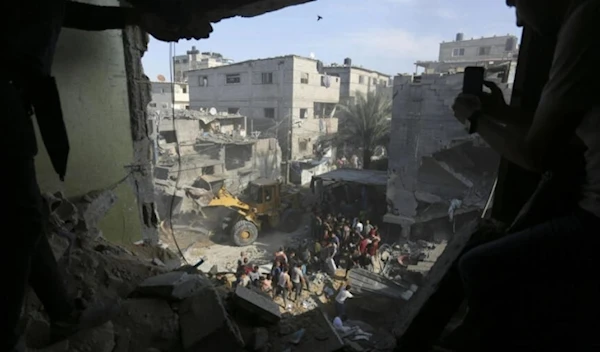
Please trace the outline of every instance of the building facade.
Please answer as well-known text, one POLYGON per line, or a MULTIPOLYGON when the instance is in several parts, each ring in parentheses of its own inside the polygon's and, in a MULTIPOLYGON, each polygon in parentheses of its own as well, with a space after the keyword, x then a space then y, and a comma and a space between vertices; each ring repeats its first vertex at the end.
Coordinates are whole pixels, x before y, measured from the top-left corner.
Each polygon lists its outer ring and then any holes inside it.
MULTIPOLYGON (((280 176, 281 151, 275 139, 256 139, 246 134, 247 118, 241 115, 219 114, 188 110, 176 110, 168 115, 157 118, 155 114, 149 114, 150 134, 155 144, 155 161, 154 178, 160 216, 165 215, 169 207, 171 195, 175 194, 177 204, 184 205, 190 200, 185 197, 184 189, 197 188, 214 191, 224 185, 230 191, 235 194, 241 193, 251 181, 261 177, 273 179, 280 176)), ((187 211, 177 206, 180 211, 187 211)))
POLYGON ((421 68, 425 74, 438 73, 454 73, 463 72, 465 67, 470 66, 483 66, 516 65, 516 61, 518 57, 518 37, 511 35, 487 37, 465 40, 463 33, 458 33, 454 41, 448 42, 444 42, 440 44, 438 61, 419 61, 415 63, 417 70, 421 68))
MULTIPOLYGON (((435 74, 425 74, 419 77, 407 76, 395 76, 394 91, 399 92, 394 99, 388 160, 387 212, 383 222, 400 226, 404 236, 415 240, 419 239, 440 241, 449 239, 455 231, 468 221, 480 215, 488 199, 495 179, 500 157, 477 135, 469 135, 464 126, 455 119, 451 107, 456 96, 462 91, 463 73, 445 75, 435 74)), ((496 81, 508 100, 511 91, 508 84, 496 81)))
POLYGON ((185 55, 178 55, 173 57, 173 80, 176 82, 187 82, 187 71, 216 67, 233 63, 233 60, 225 58, 220 53, 208 52, 199 52, 194 45, 191 50, 187 51, 185 55))
POLYGON ((333 64, 324 68, 324 70, 329 76, 340 78, 340 103, 352 103, 358 93, 366 94, 369 92, 384 92, 391 97, 392 87, 392 79, 390 75, 360 67, 352 66, 351 59, 346 58, 343 65, 333 64))
POLYGON ((340 78, 328 76, 324 71, 321 61, 292 55, 279 57, 246 61, 225 66, 196 70, 188 72, 188 81, 190 89, 190 107, 195 110, 215 108, 220 112, 245 115, 252 120, 249 131, 250 135, 260 126, 260 133, 273 133, 278 139, 285 157, 296 160, 313 158, 324 137, 337 133, 337 119, 333 118, 340 95, 340 78))
POLYGON ((182 110, 189 109, 189 89, 186 83, 156 82, 151 82, 151 101, 148 106, 153 109, 165 112, 173 109, 182 110))

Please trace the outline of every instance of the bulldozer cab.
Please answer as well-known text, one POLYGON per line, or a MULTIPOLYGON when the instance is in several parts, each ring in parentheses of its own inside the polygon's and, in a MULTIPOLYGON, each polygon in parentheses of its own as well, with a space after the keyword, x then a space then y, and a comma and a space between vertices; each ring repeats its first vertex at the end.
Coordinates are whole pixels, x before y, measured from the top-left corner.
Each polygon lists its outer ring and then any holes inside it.
POLYGON ((278 180, 258 179, 250 183, 248 194, 248 204, 255 208, 258 215, 268 214, 275 210, 278 210, 281 204, 281 184, 278 180))

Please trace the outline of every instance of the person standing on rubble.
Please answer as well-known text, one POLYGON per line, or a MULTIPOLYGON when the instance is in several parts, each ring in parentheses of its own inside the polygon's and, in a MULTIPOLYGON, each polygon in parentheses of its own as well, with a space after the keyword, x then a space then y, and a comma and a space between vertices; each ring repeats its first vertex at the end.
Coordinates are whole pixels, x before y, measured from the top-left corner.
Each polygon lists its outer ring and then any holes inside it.
MULTIPOLYGON (((4 1, 2 25, 5 71, 0 82, 5 132, 1 140, 4 150, 12 150, 5 157, 5 162, 12 167, 3 180, 10 185, 3 194, 5 203, 11 205, 3 208, 3 215, 19 225, 19 229, 6 239, 5 245, 11 248, 13 255, 0 257, 0 266, 12 268, 4 273, 4 280, 9 284, 3 288, 4 295, 0 305, 0 351, 23 351, 25 347, 17 328, 28 283, 33 289, 50 317, 53 339, 64 338, 85 327, 89 328, 91 323, 82 317, 81 311, 76 309, 72 298, 68 296, 47 238, 43 230, 42 200, 36 178, 34 158, 38 151, 32 120, 34 111, 41 135, 55 170, 61 179, 65 177, 69 146, 62 115, 56 83, 51 75, 51 67, 61 27, 95 31, 111 29, 122 29, 130 25, 140 25, 152 34, 160 38, 165 34, 172 34, 171 27, 151 14, 143 14, 132 8, 98 6, 63 0, 35 1, 4 1)), ((100 324, 108 320, 110 309, 103 309, 100 313, 84 316, 94 318, 95 323, 100 324)), ((177 33, 180 28, 178 24, 175 29, 177 33)))
POLYGON ((479 97, 460 94, 453 105, 456 118, 467 125, 471 133, 477 133, 495 150, 505 158, 525 169, 540 173, 562 167, 564 151, 574 149, 569 141, 579 141, 586 149, 578 153, 585 161, 582 170, 567 170, 574 175, 585 169, 583 184, 573 185, 573 192, 579 192, 579 202, 569 213, 472 249, 461 257, 458 267, 463 280, 473 327, 479 330, 480 339, 474 342, 474 349, 483 351, 510 350, 546 351, 562 349, 576 351, 598 350, 597 333, 600 329, 600 284, 598 279, 600 236, 600 143, 600 71, 597 66, 600 61, 600 46, 597 39, 600 0, 506 0, 508 6, 516 7, 518 25, 525 24, 540 35, 557 39, 550 73, 534 116, 506 105, 501 91, 495 84, 485 82, 492 92, 479 97), (577 268, 555 264, 558 257, 578 258, 577 268), (564 282, 557 286, 556 278, 565 278, 564 282))
POLYGON ((341 288, 338 294, 335 299, 335 304, 336 312, 337 316, 341 317, 345 317, 346 315, 345 303, 348 298, 353 298, 354 296, 353 294, 349 292, 351 288, 349 284, 341 288))

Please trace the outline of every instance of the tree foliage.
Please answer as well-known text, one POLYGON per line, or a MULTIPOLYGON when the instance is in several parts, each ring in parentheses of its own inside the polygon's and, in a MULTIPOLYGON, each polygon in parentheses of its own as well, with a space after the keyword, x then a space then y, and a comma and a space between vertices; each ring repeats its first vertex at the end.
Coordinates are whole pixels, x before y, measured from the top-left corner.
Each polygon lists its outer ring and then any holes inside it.
POLYGON ((362 152, 363 160, 363 168, 368 169, 375 149, 379 146, 383 146, 387 149, 389 139, 392 109, 392 100, 390 96, 379 92, 369 92, 365 94, 358 92, 354 102, 340 105, 341 117, 339 122, 338 133, 339 142, 359 148, 362 152))

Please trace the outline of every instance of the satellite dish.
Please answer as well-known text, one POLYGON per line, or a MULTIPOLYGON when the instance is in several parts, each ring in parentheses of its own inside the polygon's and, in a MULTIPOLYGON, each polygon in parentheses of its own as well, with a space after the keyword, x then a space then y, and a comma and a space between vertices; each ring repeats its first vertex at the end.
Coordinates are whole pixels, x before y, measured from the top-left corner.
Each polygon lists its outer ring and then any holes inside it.
POLYGON ((217 114, 217 109, 213 107, 209 109, 208 113, 213 116, 217 114))
POLYGON ((311 59, 315 59, 315 55, 312 51, 309 56, 310 56, 311 59))
POLYGON ((167 79, 162 75, 160 73, 157 77, 158 81, 163 82, 167 79))

